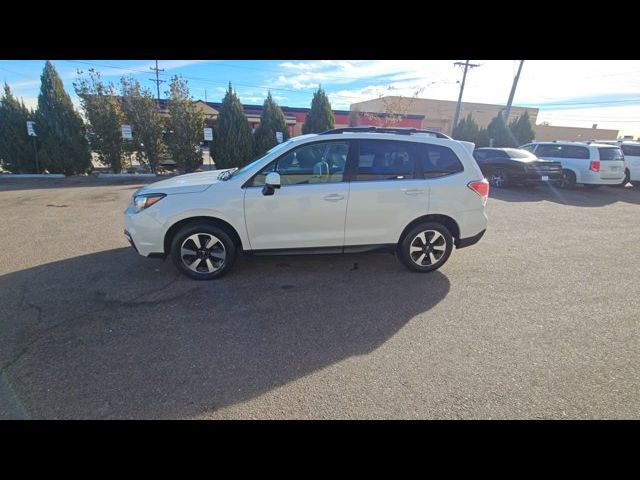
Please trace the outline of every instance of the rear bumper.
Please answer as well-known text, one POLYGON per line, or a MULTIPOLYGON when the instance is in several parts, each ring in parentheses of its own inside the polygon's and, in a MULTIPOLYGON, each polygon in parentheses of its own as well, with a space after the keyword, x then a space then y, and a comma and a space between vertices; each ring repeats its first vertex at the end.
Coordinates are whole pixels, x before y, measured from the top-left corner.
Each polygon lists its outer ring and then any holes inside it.
POLYGON ((456 243, 455 244, 457 249, 459 249, 467 247, 475 244, 478 243, 485 233, 487 229, 484 229, 476 235, 470 237, 458 239, 456 243))
POLYGON ((550 173, 542 172, 541 173, 535 172, 527 172, 517 175, 513 175, 513 180, 529 183, 544 183, 558 181, 562 179, 562 172, 548 172, 550 173), (548 177, 548 180, 543 180, 542 177, 544 176, 548 177))

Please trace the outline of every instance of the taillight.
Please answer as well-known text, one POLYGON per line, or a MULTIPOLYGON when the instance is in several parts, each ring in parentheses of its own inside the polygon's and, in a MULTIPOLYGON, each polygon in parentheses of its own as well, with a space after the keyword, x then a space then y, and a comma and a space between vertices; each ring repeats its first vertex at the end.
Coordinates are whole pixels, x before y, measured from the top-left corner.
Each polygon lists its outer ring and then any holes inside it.
POLYGON ((485 179, 478 181, 473 181, 468 183, 468 187, 480 196, 484 200, 488 199, 489 187, 489 182, 485 179))
POLYGON ((600 168, 600 161, 591 161, 589 165, 589 170, 593 171, 594 172, 599 172, 600 168))

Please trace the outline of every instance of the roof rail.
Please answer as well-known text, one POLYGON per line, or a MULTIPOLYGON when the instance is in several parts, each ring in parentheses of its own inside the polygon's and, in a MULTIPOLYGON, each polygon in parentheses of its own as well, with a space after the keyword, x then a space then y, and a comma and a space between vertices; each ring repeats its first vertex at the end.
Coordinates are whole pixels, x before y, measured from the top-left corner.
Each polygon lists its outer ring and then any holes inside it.
POLYGON ((359 127, 348 127, 332 129, 319 134, 323 135, 345 133, 351 132, 368 133, 392 133, 404 135, 409 135, 419 133, 427 133, 432 134, 439 138, 452 139, 448 135, 432 130, 403 127, 387 127, 365 126, 359 127))

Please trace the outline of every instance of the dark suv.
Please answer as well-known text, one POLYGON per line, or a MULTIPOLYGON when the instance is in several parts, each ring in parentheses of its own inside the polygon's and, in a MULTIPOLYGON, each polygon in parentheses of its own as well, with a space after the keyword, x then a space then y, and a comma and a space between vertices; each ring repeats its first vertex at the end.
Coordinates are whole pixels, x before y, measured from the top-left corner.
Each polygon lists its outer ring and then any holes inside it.
POLYGON ((513 148, 478 148, 472 153, 483 173, 492 185, 499 188, 515 184, 534 184, 560 181, 562 177, 562 167, 560 162, 544 160, 525 150, 513 148))

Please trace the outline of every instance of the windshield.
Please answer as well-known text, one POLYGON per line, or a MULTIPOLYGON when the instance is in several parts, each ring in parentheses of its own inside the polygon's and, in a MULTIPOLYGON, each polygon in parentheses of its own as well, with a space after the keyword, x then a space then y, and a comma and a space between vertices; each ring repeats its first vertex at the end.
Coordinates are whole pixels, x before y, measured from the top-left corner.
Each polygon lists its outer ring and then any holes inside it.
POLYGON ((232 172, 227 179, 235 177, 251 169, 267 156, 282 149, 286 146, 290 145, 292 143, 292 139, 287 141, 279 144, 270 149, 266 153, 250 163, 239 169, 232 172))

